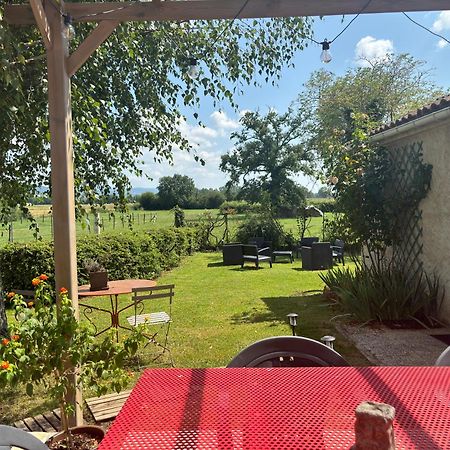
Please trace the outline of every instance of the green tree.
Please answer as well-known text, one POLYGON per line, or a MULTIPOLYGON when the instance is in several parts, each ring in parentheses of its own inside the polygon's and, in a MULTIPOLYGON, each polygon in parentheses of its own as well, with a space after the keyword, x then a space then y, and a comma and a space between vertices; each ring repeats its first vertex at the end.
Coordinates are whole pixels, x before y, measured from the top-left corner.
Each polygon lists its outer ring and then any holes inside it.
POLYGON ((158 196, 155 193, 151 192, 145 192, 138 196, 137 200, 141 208, 145 210, 155 210, 159 209, 160 204, 158 196))
POLYGON ((269 202, 276 213, 284 214, 301 206, 305 201, 304 189, 289 178, 299 173, 311 173, 311 158, 300 140, 302 136, 301 123, 302 119, 301 115, 295 113, 290 109, 287 113, 280 115, 274 111, 269 111, 264 117, 258 112, 250 112, 244 115, 241 120, 242 130, 232 134, 231 138, 235 140, 235 147, 227 154, 222 156, 220 169, 230 175, 229 187, 242 185, 239 196, 251 202, 269 202))
POLYGON ((365 126, 369 126, 368 132, 384 123, 394 120, 432 100, 443 93, 433 82, 430 69, 426 68, 426 63, 406 54, 399 55, 388 55, 384 58, 366 62, 368 66, 349 69, 343 76, 337 76, 324 70, 320 70, 313 73, 299 97, 296 104, 305 119, 302 126, 305 135, 309 136, 307 143, 309 150, 317 153, 319 157, 326 159, 326 172, 330 171, 329 163, 333 159, 334 149, 329 143, 330 137, 336 138, 336 132, 340 133, 339 143, 343 144, 352 139, 355 132, 353 114, 364 114, 368 116, 365 126))
POLYGON ((194 181, 191 177, 175 174, 173 177, 167 176, 160 178, 158 186, 158 193, 161 209, 170 209, 177 205, 183 208, 188 207, 196 190, 194 181))
MULTIPOLYGON (((198 107, 200 96, 211 97, 214 103, 228 101, 235 107, 234 95, 243 92, 243 85, 278 80, 283 66, 291 64, 294 54, 306 45, 305 37, 310 35, 311 18, 287 18, 268 20, 208 21, 129 23, 121 24, 113 34, 95 53, 72 79, 72 94, 74 141, 75 185, 77 201, 87 200, 90 204, 98 204, 111 192, 117 193, 117 198, 123 200, 129 187, 128 176, 142 174, 141 162, 144 149, 150 149, 156 162, 167 159, 171 161, 173 147, 194 152, 180 130, 179 124, 184 120, 180 107, 188 111, 198 107), (192 80, 186 75, 190 57, 198 57, 202 72, 197 80, 192 80)), ((25 206, 28 199, 35 196, 42 186, 46 189, 45 195, 50 195, 50 160, 47 101, 47 80, 44 45, 36 27, 11 28, 3 20, 3 2, 0 8, 0 127, 2 131, 0 142, 0 199, 7 208, 18 205, 25 206)), ((94 24, 76 24, 76 36, 71 43, 72 50, 91 32, 94 24)), ((15 3, 29 3, 24 0, 19 0, 15 3)))

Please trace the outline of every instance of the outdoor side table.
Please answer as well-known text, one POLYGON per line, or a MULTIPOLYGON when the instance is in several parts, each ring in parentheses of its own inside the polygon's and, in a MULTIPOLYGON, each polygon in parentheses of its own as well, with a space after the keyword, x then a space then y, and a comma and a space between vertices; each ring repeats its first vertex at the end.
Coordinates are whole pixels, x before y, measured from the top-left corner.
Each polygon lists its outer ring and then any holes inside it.
POLYGON ((119 320, 120 313, 130 308, 134 307, 134 303, 128 303, 119 310, 119 295, 127 294, 131 294, 133 288, 144 287, 151 287, 156 286, 155 280, 137 279, 128 279, 124 280, 108 281, 108 289, 96 291, 91 291, 89 285, 83 285, 78 287, 78 297, 83 298, 106 296, 110 296, 110 309, 101 308, 90 303, 83 303, 79 302, 79 306, 83 308, 83 314, 95 329, 95 337, 112 328, 116 329, 116 340, 119 341, 119 328, 126 329, 131 329, 130 327, 122 326, 119 320), (111 319, 112 324, 99 331, 89 315, 95 310, 104 312, 109 314, 111 319))
POLYGON ((292 264, 293 260, 293 252, 291 251, 287 251, 277 250, 272 252, 272 258, 274 263, 275 261, 277 256, 280 257, 285 257, 289 258, 289 259, 292 264))
POLYGON ((323 450, 348 450, 354 443, 355 408, 364 400, 389 403, 396 408, 394 425, 397 450, 450 450, 450 367, 316 367, 288 368, 149 369, 144 372, 101 444, 98 450, 141 449, 186 449, 323 450))

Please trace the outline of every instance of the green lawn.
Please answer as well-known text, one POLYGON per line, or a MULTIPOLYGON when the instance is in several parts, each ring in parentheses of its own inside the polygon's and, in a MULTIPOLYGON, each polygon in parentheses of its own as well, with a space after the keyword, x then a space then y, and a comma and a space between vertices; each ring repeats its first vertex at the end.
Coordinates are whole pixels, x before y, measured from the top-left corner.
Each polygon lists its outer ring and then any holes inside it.
MULTIPOLYGON (((309 291, 320 291, 324 287, 316 272, 305 272, 301 270, 301 262, 274 264, 272 269, 265 263, 259 271, 250 265, 242 269, 238 266, 221 266, 221 253, 198 253, 191 257, 185 258, 180 266, 157 279, 159 285, 174 283, 176 293, 172 312, 173 320, 170 336, 170 346, 176 367, 210 367, 225 366, 239 350, 259 339, 277 335, 287 335, 291 333, 286 318, 286 313, 295 312, 299 314, 298 334, 316 339, 326 334, 332 334, 337 337, 336 348, 352 365, 367 365, 366 361, 354 347, 335 331, 329 319, 340 313, 319 295, 309 291)), ((0 405, 0 423, 8 422, 50 409, 51 405, 44 393, 28 400, 21 389, 3 393, 0 405)), ((153 354, 150 346, 141 355, 139 366, 133 363, 131 368, 139 372, 144 365, 158 366, 151 362, 153 354)), ((100 326, 108 323, 108 318, 97 313, 95 319, 100 326)), ((108 306, 109 298, 93 299, 98 305, 108 306)), ((123 303, 130 300, 126 297, 122 297, 123 303)), ((160 364, 166 363, 168 359, 161 359, 160 364)), ((13 315, 8 311, 10 320, 13 315)))
MULTIPOLYGON (((102 226, 103 230, 108 233, 121 232, 130 228, 136 231, 173 227, 174 223, 174 215, 172 211, 159 211, 153 212, 137 210, 124 215, 115 212, 114 216, 109 212, 104 212, 100 214, 102 226)), ((48 240, 52 239, 52 220, 48 206, 35 206, 31 208, 33 215, 39 226, 39 231, 41 236, 44 240, 48 240)), ((14 242, 27 242, 35 239, 33 231, 29 229, 29 222, 26 220, 18 220, 13 223, 13 238, 14 242)), ((77 221, 77 235, 94 234, 94 218, 93 214, 88 214, 81 221, 77 221)), ((322 218, 311 218, 310 228, 307 231, 306 235, 322 237, 322 218)), ((218 214, 219 210, 185 210, 185 217, 187 221, 195 220, 201 217, 205 212, 209 212, 214 215, 218 214)), ((286 230, 298 235, 296 219, 281 219, 280 221, 286 230)), ((230 232, 233 233, 234 231, 244 218, 244 215, 234 215, 229 217, 230 232)), ((7 226, 0 228, 0 246, 4 245, 8 242, 9 234, 7 226)), ((214 235, 220 237, 222 232, 217 230, 214 235)))

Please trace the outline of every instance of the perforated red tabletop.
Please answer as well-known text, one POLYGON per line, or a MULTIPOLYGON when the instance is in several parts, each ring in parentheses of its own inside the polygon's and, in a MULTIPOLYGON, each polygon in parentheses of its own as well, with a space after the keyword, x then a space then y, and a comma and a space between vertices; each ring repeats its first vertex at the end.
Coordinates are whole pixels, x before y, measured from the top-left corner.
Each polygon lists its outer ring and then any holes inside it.
POLYGON ((145 371, 100 446, 98 450, 139 449, 247 449, 263 450, 302 449, 331 449, 348 450, 354 442, 354 410, 361 401, 370 400, 388 403, 396 408, 395 427, 397 450, 450 450, 450 367, 368 367, 362 368, 344 367, 315 368, 175 369, 153 369, 145 371))

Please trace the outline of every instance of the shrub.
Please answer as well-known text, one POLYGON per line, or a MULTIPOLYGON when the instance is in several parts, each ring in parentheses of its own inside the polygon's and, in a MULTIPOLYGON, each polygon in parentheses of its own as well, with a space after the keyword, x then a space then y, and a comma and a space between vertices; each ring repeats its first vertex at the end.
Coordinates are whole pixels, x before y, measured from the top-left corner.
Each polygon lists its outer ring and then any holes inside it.
POLYGON ((319 209, 324 213, 333 213, 338 212, 336 207, 336 203, 334 199, 308 199, 307 203, 309 207, 310 206, 313 206, 319 209))
POLYGON ((332 217, 325 217, 323 223, 323 240, 326 242, 333 242, 337 239, 344 241, 346 252, 354 254, 358 253, 361 249, 361 242, 358 236, 350 227, 347 219, 344 214, 337 214, 332 217))
POLYGON ((180 207, 176 206, 173 208, 174 216, 174 225, 177 229, 178 228, 186 226, 185 215, 184 211, 180 208, 180 207))
POLYGON ((126 337, 121 343, 114 343, 111 333, 96 340, 93 329, 84 323, 77 321, 65 288, 61 288, 59 307, 55 305, 55 295, 46 281, 47 276, 42 274, 32 282, 36 286, 34 307, 29 307, 20 296, 13 296, 13 302, 17 320, 10 325, 8 338, 4 338, 0 344, 0 388, 7 386, 15 388, 18 383, 25 384, 27 394, 33 397, 33 387, 42 384, 50 396, 57 401, 60 407, 62 426, 67 438, 67 448, 71 449, 75 448, 68 433, 69 427, 68 417, 71 407, 67 395, 68 390, 75 387, 72 376, 74 369, 77 373, 78 383, 93 388, 99 396, 106 393, 111 388, 118 392, 128 384, 130 375, 124 368, 125 359, 136 354, 139 343, 144 341, 144 328, 133 329, 130 336, 126 337))
POLYGON ((285 231, 279 221, 269 213, 262 213, 248 216, 244 222, 239 225, 235 234, 236 241, 244 243, 248 242, 252 237, 263 237, 267 241, 271 241, 273 249, 291 249, 296 245, 296 240, 293 234, 285 231))
POLYGON ((380 262, 369 267, 358 265, 354 271, 348 268, 339 267, 319 275, 326 285, 332 292, 333 296, 346 312, 353 314, 356 318, 364 322, 373 321, 397 321, 415 318, 432 326, 434 319, 438 314, 442 301, 443 293, 440 287, 439 279, 435 276, 429 276, 421 270, 413 277, 401 268, 391 263, 380 262))
MULTIPOLYGON (((130 232, 81 237, 77 243, 78 277, 79 282, 84 284, 88 282, 87 274, 83 267, 83 261, 89 259, 95 259, 107 269, 110 279, 145 278, 152 278, 156 276, 163 270, 167 270, 177 265, 182 256, 190 254, 198 248, 197 230, 192 228, 158 230, 136 233, 130 232)), ((1 285, 4 290, 23 289, 30 289, 30 276, 36 276, 42 273, 47 273, 52 280, 54 276, 53 242, 32 242, 24 244, 14 243, 6 246, 0 250, 0 263, 1 285)))
POLYGON ((223 213, 231 210, 238 214, 244 214, 253 212, 257 212, 260 208, 260 203, 251 203, 241 200, 235 200, 233 201, 229 201, 223 202, 220 206, 220 212, 223 213))

